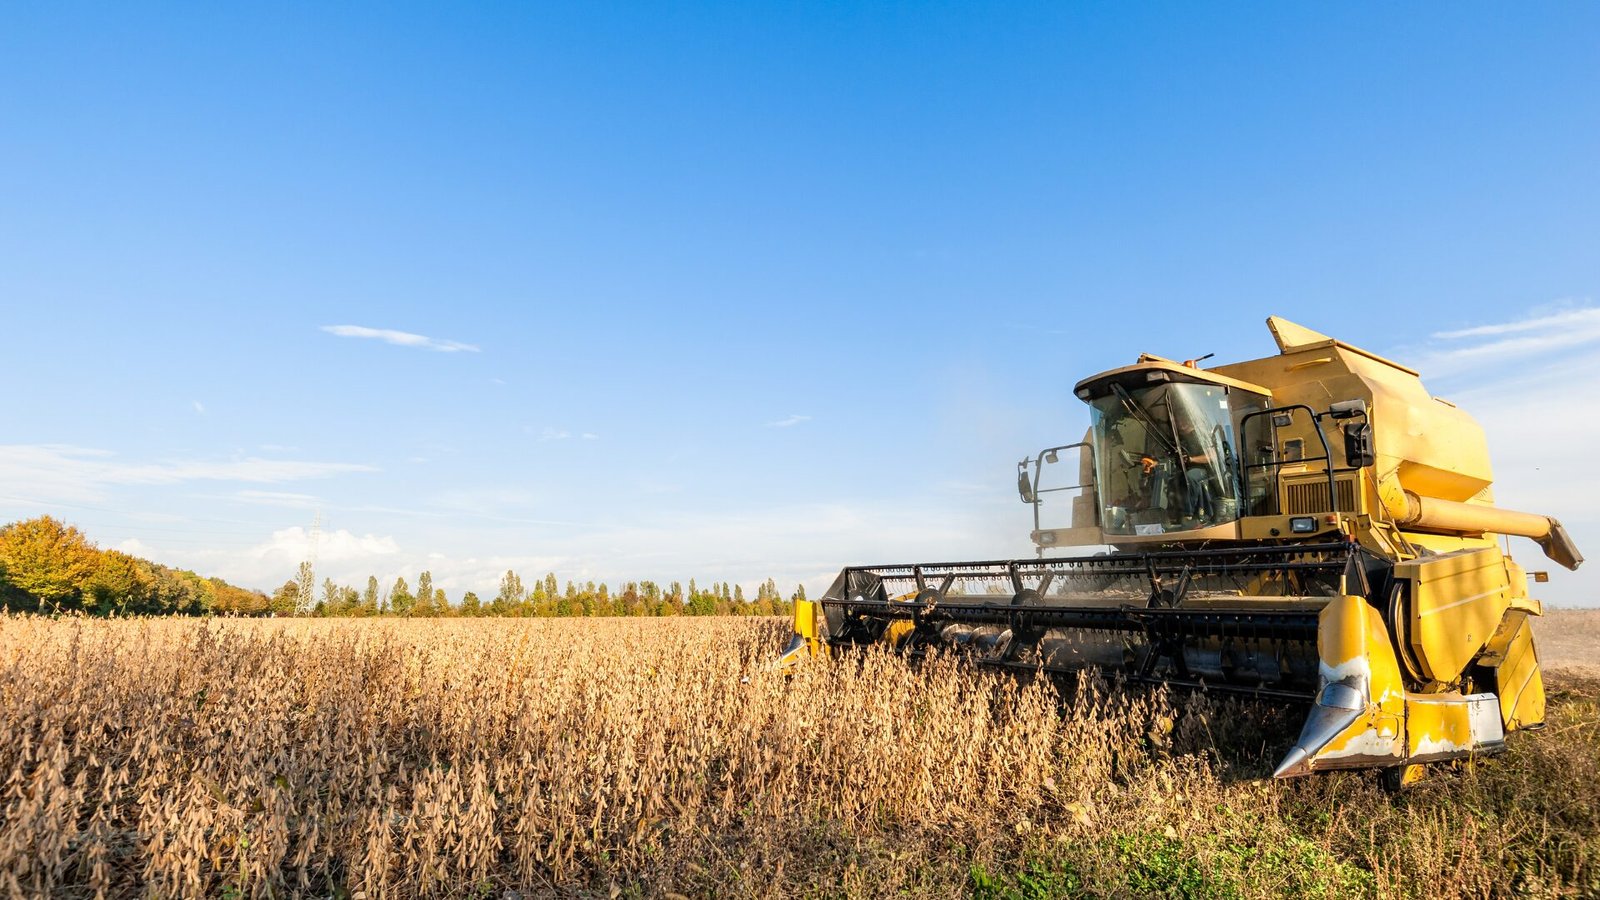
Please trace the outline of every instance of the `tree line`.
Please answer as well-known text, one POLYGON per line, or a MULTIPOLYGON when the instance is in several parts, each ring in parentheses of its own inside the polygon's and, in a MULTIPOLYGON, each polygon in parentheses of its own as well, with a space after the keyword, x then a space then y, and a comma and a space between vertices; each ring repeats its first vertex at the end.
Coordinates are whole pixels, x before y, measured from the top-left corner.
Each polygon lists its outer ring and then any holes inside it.
POLYGON ((252 615, 293 613, 295 607, 274 606, 274 597, 189 571, 175 569, 117 551, 97 549, 77 528, 45 516, 0 527, 0 606, 9 611, 49 613, 79 611, 97 615, 176 614, 196 615, 210 613, 252 615))
MULTIPOLYGON (((464 593, 457 604, 452 602, 443 589, 433 585, 431 572, 421 572, 414 587, 402 576, 384 591, 376 577, 370 575, 363 590, 324 579, 314 598, 306 596, 304 577, 290 579, 272 595, 274 604, 295 606, 312 616, 393 616, 416 617, 465 616, 564 617, 722 615, 789 615, 794 599, 805 599, 803 585, 786 601, 772 578, 760 585, 754 598, 746 598, 741 586, 722 582, 701 589, 692 578, 686 588, 677 580, 664 587, 653 581, 629 581, 616 590, 604 583, 567 581, 563 589, 552 572, 526 586, 517 572, 509 570, 501 577, 496 595, 485 600, 472 590, 464 593)), ((308 567, 302 564, 302 577, 308 567)))
POLYGON ((692 578, 686 587, 675 581, 664 587, 652 581, 631 581, 614 590, 605 583, 568 581, 560 587, 553 572, 525 587, 520 575, 509 570, 501 577, 497 593, 487 600, 468 590, 455 602, 433 583, 431 572, 421 572, 414 587, 402 576, 384 590, 376 576, 369 576, 363 590, 326 579, 316 588, 310 562, 302 563, 296 576, 269 595, 111 550, 100 550, 76 528, 46 515, 0 527, 0 609, 13 612, 56 613, 74 611, 98 615, 184 614, 438 617, 451 616, 569 617, 576 616, 789 615, 795 599, 805 599, 802 585, 786 600, 771 578, 759 585, 755 598, 747 598, 740 586, 722 582, 702 588, 692 578))

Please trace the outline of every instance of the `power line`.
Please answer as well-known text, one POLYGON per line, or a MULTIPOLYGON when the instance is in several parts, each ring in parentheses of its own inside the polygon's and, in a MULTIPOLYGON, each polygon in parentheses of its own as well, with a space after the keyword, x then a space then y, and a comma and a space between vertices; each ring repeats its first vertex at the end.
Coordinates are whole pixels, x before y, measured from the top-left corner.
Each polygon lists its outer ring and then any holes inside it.
MULTIPOLYGON (((0 494, 0 500, 8 500, 47 508, 54 507, 111 513, 116 515, 135 516, 140 514, 112 508, 54 501, 45 501, 11 495, 0 494)), ((241 520, 185 515, 177 518, 189 521, 239 525, 258 527, 258 523, 241 520)))
POLYGON ((168 532, 180 534, 202 534, 233 535, 241 537, 254 536, 256 540, 264 540, 267 526, 263 526, 263 530, 253 531, 234 531, 214 530, 201 526, 187 526, 171 527, 156 525, 149 525, 137 522, 129 523, 112 523, 89 521, 75 518, 70 524, 82 527, 147 532, 168 532))
MULTIPOLYGON (((151 539, 150 546, 159 547, 174 544, 210 546, 245 547, 259 546, 262 542, 251 540, 220 540, 201 538, 174 538, 162 536, 151 539)), ((128 539, 139 540, 136 535, 128 539)))

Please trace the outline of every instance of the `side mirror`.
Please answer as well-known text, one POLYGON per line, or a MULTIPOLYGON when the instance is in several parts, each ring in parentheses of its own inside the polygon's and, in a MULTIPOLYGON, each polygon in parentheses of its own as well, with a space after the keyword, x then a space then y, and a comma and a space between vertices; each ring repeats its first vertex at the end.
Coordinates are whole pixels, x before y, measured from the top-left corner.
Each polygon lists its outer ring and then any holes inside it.
POLYGON ((1368 421, 1344 426, 1343 430, 1347 465, 1356 468, 1370 467, 1376 463, 1374 435, 1372 426, 1368 421))
POLYGON ((1017 482, 1018 490, 1022 502, 1030 504, 1036 502, 1036 497, 1030 477, 1025 469, 1019 469, 1017 482))
POLYGON ((1329 415, 1336 420, 1353 418, 1357 416, 1365 416, 1367 411, 1365 401, 1361 399, 1354 399, 1330 404, 1329 415))

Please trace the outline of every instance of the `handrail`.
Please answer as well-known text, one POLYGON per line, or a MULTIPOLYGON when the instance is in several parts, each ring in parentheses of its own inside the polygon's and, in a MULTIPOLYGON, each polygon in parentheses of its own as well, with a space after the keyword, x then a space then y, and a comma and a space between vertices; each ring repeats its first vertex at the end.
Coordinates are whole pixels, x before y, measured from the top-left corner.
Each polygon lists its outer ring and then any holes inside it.
MULTIPOLYGON (((1097 477, 1097 471, 1091 477, 1091 481, 1079 484, 1041 490, 1039 486, 1044 458, 1048 454, 1078 448, 1088 448, 1090 452, 1090 461, 1092 470, 1096 463, 1092 449, 1092 442, 1081 441, 1075 443, 1046 448, 1039 451, 1036 456, 1022 460, 1018 465, 1020 474, 1027 475, 1028 465, 1032 463, 1032 472, 1029 480, 1030 504, 1033 509, 1034 533, 1041 530, 1041 505, 1040 495, 1044 493, 1084 489, 1094 489, 1097 477)), ((1096 521, 1098 522, 1099 512, 1097 503, 1096 508, 1096 521)), ((1039 548, 1039 552, 1043 553, 1043 548, 1039 548)))
MULTIPOLYGON (((1323 451, 1323 456, 1289 460, 1276 459, 1266 463, 1245 464, 1241 465, 1241 480, 1248 483, 1247 474, 1251 468, 1280 468, 1289 462, 1309 462, 1324 461, 1329 494, 1328 512, 1338 512, 1337 489, 1330 447, 1320 423, 1321 417, 1314 409, 1304 404, 1294 404, 1286 406, 1272 407, 1248 414, 1241 418, 1239 428, 1241 442, 1245 439, 1246 425, 1251 419, 1276 413, 1291 412, 1298 409, 1304 410, 1309 414, 1323 451)), ((1274 494, 1276 495, 1278 475, 1274 472, 1274 494)), ((1274 444, 1274 455, 1276 458, 1276 448, 1274 444)))

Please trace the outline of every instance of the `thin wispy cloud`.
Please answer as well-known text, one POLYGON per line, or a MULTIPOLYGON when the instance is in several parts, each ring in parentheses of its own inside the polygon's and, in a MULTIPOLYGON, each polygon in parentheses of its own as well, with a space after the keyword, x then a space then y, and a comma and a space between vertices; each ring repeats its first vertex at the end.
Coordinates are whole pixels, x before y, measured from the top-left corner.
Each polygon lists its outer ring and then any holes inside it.
POLYGON ((27 445, 0 445, 0 492, 22 494, 44 500, 96 499, 114 486, 167 485, 196 481, 213 481, 270 484, 331 477, 344 474, 378 471, 374 466, 362 464, 272 459, 253 457, 229 460, 172 460, 153 462, 125 462, 110 451, 57 444, 27 445))
POLYGON ((812 416, 806 415, 793 414, 785 418, 765 423, 764 427, 775 428, 785 428, 794 426, 811 420, 812 416))
MULTIPOLYGON (((569 440, 575 438, 587 441, 598 440, 600 436, 592 432, 582 432, 575 435, 570 429, 547 426, 537 430, 537 441, 541 442, 569 440)), ((522 431, 527 434, 536 434, 536 429, 530 425, 524 425, 522 431)))
POLYGON ((398 346, 422 349, 438 352, 481 352, 481 348, 475 345, 452 340, 435 338, 423 335, 391 329, 382 329, 353 325, 326 325, 321 327, 322 331, 341 337, 371 339, 398 346))
POLYGON ((259 505, 304 509, 311 508, 320 502, 318 496, 302 493, 254 490, 239 490, 232 497, 237 501, 259 505))
MULTIPOLYGON (((1596 429, 1591 419, 1578 413, 1589 405, 1589 393, 1600 378, 1600 308, 1586 301, 1570 301, 1529 309, 1523 316, 1433 333, 1430 342, 1398 357, 1419 369, 1426 385, 1441 384, 1450 400, 1475 419, 1483 429, 1493 463, 1495 504, 1559 518, 1581 543, 1600 530, 1593 511, 1600 506, 1600 478, 1591 462, 1596 429)), ((1585 586, 1588 577, 1555 570, 1550 583, 1540 588, 1541 599, 1558 603, 1592 603, 1593 589, 1585 586)), ((1547 568, 1537 549, 1513 540, 1512 551, 1525 563, 1547 568)))
POLYGON ((1585 305, 1509 322, 1483 325, 1456 330, 1437 332, 1431 336, 1436 339, 1448 340, 1542 331, 1560 328, 1590 326, 1600 321, 1600 308, 1585 305))
POLYGON ((1436 332, 1429 344, 1406 355, 1425 376, 1445 377, 1464 375, 1479 369, 1527 360, 1548 363, 1572 351, 1600 343, 1600 308, 1588 304, 1576 305, 1569 302, 1533 311, 1532 315, 1509 321, 1436 332))
MULTIPOLYGON (((431 570, 435 586, 445 588, 454 602, 468 589, 491 597, 500 577, 510 568, 528 579, 553 571, 562 580, 598 580, 616 585, 644 576, 661 580, 717 577, 742 584, 749 594, 762 579, 775 576, 787 595, 801 581, 812 594, 826 586, 842 564, 907 559, 999 558, 1027 552, 1026 528, 1007 504, 1007 529, 981 517, 951 516, 947 507, 908 507, 904 504, 807 503, 730 515, 679 511, 667 515, 609 523, 542 520, 406 508, 361 508, 391 517, 438 517, 452 521, 449 531, 471 535, 453 547, 439 547, 436 529, 401 534, 362 528, 324 529, 315 539, 307 526, 269 528, 233 547, 211 540, 165 540, 166 532, 143 533, 134 525, 106 546, 268 591, 283 583, 315 549, 318 576, 360 588, 374 574, 386 589, 398 575, 413 581, 422 569, 431 570), (560 525, 542 541, 538 555, 492 550, 499 523, 560 525), (489 519, 494 525, 475 524, 464 519, 489 519)), ((455 499, 476 505, 484 497, 461 496, 455 499)))
POLYGON ((206 412, 205 406, 198 400, 194 400, 192 403, 193 410, 198 414, 204 415, 206 412))

